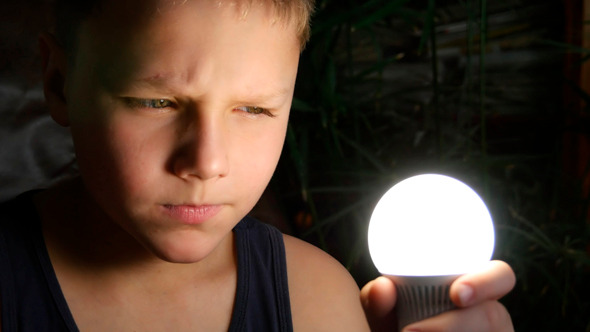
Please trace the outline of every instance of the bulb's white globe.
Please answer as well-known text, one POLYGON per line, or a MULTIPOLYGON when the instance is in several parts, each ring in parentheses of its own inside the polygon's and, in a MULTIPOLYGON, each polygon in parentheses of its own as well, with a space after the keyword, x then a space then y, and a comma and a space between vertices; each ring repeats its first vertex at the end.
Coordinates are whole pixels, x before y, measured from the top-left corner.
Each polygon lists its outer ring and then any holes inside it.
POLYGON ((435 174, 425 174, 412 177, 400 182, 387 191, 377 204, 371 217, 368 232, 368 241, 370 254, 375 265, 382 274, 408 276, 457 275, 479 270, 491 258, 494 245, 494 231, 491 216, 484 202, 470 187, 451 177, 435 174))

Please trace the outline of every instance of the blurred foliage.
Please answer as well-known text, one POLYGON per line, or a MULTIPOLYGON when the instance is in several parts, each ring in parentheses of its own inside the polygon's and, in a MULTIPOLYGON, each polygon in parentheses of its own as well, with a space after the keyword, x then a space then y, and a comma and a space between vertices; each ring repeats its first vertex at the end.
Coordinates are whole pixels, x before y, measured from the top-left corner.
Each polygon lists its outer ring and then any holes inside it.
POLYGON ((590 242, 588 194, 581 179, 588 175, 590 165, 585 165, 585 175, 569 174, 565 160, 568 105, 577 103, 563 100, 563 89, 570 89, 581 100, 590 100, 576 83, 563 77, 563 56, 572 52, 582 52, 578 65, 584 62, 588 53, 563 41, 563 22, 556 15, 564 10, 557 1, 487 1, 325 0, 319 2, 313 22, 312 38, 302 56, 296 94, 284 152, 271 188, 276 187, 295 234, 323 248, 346 265, 360 285, 378 275, 367 253, 366 230, 371 211, 379 198, 393 183, 414 174, 435 171, 457 177, 475 188, 488 204, 495 220, 497 243, 495 258, 507 261, 515 270, 518 280, 515 290, 503 300, 512 315, 517 331, 590 331, 590 286, 590 242))

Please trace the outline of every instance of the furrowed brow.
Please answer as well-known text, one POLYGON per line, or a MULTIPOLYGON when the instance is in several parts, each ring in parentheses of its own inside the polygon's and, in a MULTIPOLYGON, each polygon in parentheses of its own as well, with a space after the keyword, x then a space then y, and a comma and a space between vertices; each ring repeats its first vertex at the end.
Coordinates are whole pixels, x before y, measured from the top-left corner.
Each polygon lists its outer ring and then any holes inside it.
MULTIPOLYGON (((247 104, 265 104, 281 106, 288 100, 292 93, 292 87, 286 86, 279 86, 275 87, 270 87, 262 89, 258 89, 254 88, 245 90, 236 93, 235 98, 238 103, 247 104)), ((142 89, 151 89, 164 92, 177 93, 186 89, 186 84, 183 84, 184 80, 182 78, 164 73, 159 73, 143 77, 132 82, 132 87, 142 89)))
POLYGON ((136 80, 136 84, 143 85, 158 87, 173 85, 179 80, 172 75, 162 74, 155 74, 150 76, 142 77, 136 80))

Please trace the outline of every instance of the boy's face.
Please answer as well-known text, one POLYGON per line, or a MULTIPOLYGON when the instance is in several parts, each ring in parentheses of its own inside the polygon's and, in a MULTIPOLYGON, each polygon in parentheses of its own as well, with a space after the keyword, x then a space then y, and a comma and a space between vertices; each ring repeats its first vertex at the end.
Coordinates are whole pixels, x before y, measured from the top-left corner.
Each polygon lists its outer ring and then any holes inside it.
POLYGON ((202 259, 230 234, 233 227, 256 203, 274 172, 283 145, 299 57, 299 45, 294 26, 275 21, 273 11, 254 2, 244 17, 234 5, 212 1, 187 1, 181 5, 166 1, 150 1, 147 10, 137 10, 149 2, 137 0, 135 4, 111 1, 105 5, 99 17, 88 20, 81 27, 74 65, 69 66, 66 81, 67 120, 71 128, 81 173, 89 192, 108 216, 159 257, 173 262, 194 262, 202 259))

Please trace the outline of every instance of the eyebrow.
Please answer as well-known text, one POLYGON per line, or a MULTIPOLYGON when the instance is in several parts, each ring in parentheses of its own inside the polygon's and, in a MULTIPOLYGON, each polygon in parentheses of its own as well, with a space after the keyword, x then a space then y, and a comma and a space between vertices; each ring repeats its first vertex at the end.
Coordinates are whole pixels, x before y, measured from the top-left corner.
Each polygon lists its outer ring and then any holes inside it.
POLYGON ((159 85, 159 82, 167 82, 173 80, 171 79, 175 77, 176 76, 165 73, 157 73, 155 74, 143 77, 138 79, 138 81, 143 82, 150 83, 154 82, 159 85))
POLYGON ((246 102, 251 101, 249 102, 255 101, 260 102, 271 101, 284 102, 291 93, 291 89, 286 87, 281 87, 277 89, 270 89, 264 92, 254 91, 250 91, 239 99, 244 99, 245 96, 246 102))
POLYGON ((132 80, 132 85, 146 86, 158 88, 169 87, 176 87, 177 83, 174 81, 180 81, 175 76, 166 74, 161 74, 156 74, 140 78, 136 80, 132 80))

